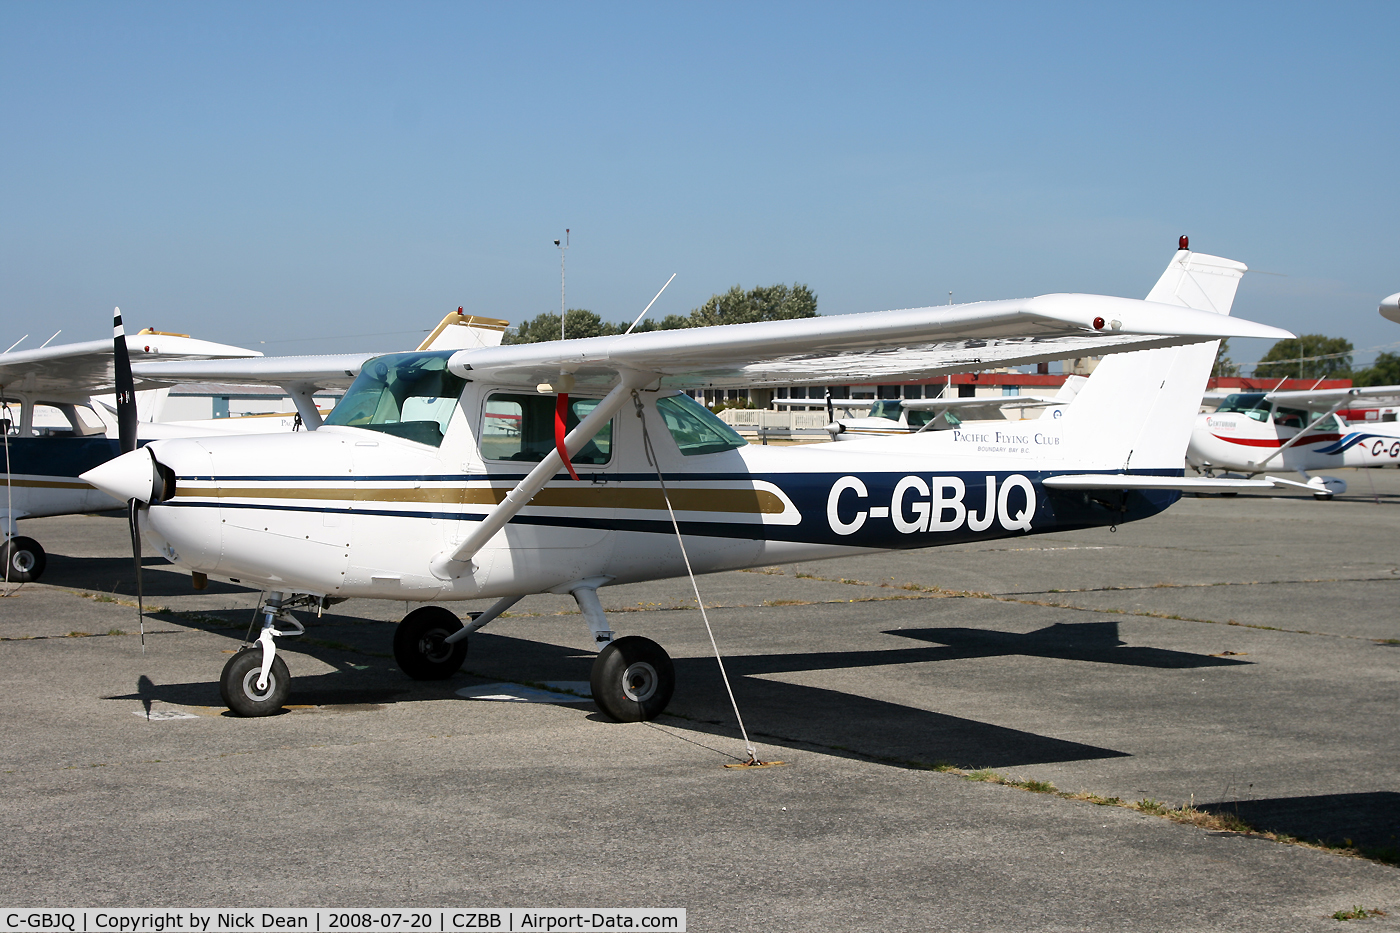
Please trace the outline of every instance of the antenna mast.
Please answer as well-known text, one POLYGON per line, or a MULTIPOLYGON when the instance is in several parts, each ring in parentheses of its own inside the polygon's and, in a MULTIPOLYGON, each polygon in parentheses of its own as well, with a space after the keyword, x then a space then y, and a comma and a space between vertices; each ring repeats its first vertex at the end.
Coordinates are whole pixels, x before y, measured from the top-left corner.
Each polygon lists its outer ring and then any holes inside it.
POLYGON ((562 243, 559 239, 554 240, 554 245, 560 249, 561 257, 561 341, 565 339, 565 317, 566 313, 565 300, 565 268, 566 252, 568 248, 570 231, 566 227, 566 236, 562 243))

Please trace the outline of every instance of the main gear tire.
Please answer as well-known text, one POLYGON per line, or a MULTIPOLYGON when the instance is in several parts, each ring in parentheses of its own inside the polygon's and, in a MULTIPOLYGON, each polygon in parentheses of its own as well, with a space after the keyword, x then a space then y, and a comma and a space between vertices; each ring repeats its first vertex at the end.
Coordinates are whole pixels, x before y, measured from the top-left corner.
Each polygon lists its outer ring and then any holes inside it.
POLYGON ((590 681, 594 701, 603 713, 620 722, 636 722, 654 719, 664 711, 673 695, 675 686, 674 665, 668 654, 655 642, 641 636, 628 636, 610 643, 598 656, 593 666, 590 681))
POLYGON ((4 579, 12 583, 22 583, 38 581, 46 566, 46 555, 42 547, 34 539, 22 536, 15 536, 6 541, 0 548, 0 559, 3 559, 4 579))
POLYGON ((462 629, 463 625, 459 618, 448 610, 433 605, 413 610, 397 625, 393 641, 393 651, 396 662, 403 672, 415 680, 439 680, 449 678, 460 669, 469 651, 466 638, 450 644, 445 641, 448 636, 462 629))

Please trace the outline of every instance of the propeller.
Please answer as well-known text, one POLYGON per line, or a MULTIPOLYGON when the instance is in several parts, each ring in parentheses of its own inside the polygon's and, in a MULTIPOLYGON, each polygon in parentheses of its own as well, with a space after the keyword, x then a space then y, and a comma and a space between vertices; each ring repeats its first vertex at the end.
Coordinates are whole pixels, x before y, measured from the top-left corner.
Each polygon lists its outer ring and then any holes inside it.
MULTIPOLYGON (((134 382, 120 310, 118 306, 114 311, 114 349, 115 391, 120 450, 123 455, 137 449, 138 412, 134 396, 134 382)), ((141 562, 141 540, 139 527, 138 498, 128 498, 128 522, 131 539, 138 600, 138 622, 143 653, 145 651, 144 632, 143 581, 141 562)))

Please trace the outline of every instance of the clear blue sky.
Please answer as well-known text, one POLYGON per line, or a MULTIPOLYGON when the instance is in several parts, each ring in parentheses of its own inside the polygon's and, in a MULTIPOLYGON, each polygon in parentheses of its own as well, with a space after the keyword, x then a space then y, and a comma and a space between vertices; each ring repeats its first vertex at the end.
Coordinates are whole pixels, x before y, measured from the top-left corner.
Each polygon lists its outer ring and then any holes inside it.
MULTIPOLYGON (((1400 289, 1399 4, 617 4, 9 3, 0 9, 0 349, 27 331, 37 343, 62 326, 62 341, 105 337, 111 306, 121 304, 129 322, 285 353, 402 347, 456 306, 516 321, 559 308, 558 253, 550 241, 572 227, 568 301, 614 320, 633 317, 673 271, 680 274, 652 313, 683 313, 728 286, 807 282, 826 314, 883 309, 1068 290, 1143 297, 1186 232, 1194 245, 1277 275, 1247 275, 1235 313, 1292 329, 1348 337, 1360 348, 1400 342, 1400 328, 1377 316, 1378 299, 1400 289)), ((1236 348, 1235 359, 1256 360, 1264 345, 1236 348)))

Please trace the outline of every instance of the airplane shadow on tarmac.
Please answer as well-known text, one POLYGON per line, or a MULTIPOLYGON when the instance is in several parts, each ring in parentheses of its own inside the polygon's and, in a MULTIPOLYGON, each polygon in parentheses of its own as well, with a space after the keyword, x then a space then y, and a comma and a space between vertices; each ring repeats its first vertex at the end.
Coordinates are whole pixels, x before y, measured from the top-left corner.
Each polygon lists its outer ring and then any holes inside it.
MULTIPOLYGON (((1113 621, 1055 625, 1027 634, 965 629, 900 630, 891 633, 940 644, 884 650, 728 656, 725 662, 753 739, 770 746, 810 748, 914 767, 944 763, 966 768, 1005 768, 1043 763, 1123 757, 1128 753, 1009 728, 837 690, 770 679, 768 675, 936 662, 1000 655, 1023 655, 1160 668, 1185 668, 1248 663, 1170 650, 1122 646, 1113 621)), ((454 692, 468 683, 500 681, 522 683, 589 680, 593 655, 574 648, 482 632, 472 635, 470 652, 462 672, 446 681, 412 681, 387 658, 393 625, 327 614, 310 637, 281 642, 293 677, 289 705, 317 706, 329 711, 363 710, 374 704, 435 700, 463 702, 454 692), (335 668, 332 672, 299 676, 297 655, 308 655, 335 668)), ((662 725, 728 739, 738 737, 731 709, 714 658, 675 658, 677 689, 662 725)), ((134 693, 112 698, 208 707, 221 707, 216 677, 224 659, 211 656, 209 681, 158 685, 145 678, 134 693)), ((228 636, 229 629, 180 617, 179 623, 228 636)))
MULTIPOLYGON (((46 584, 132 597, 136 595, 131 557, 109 558, 70 557, 49 552, 42 581, 46 584)), ((162 557, 147 554, 142 557, 143 578, 142 585, 145 598, 193 595, 189 573, 174 567, 162 557)), ((224 583, 211 579, 201 594, 222 595, 253 591, 252 588, 224 583)))
POLYGON ((1319 841, 1330 846, 1353 846, 1377 854, 1387 854, 1392 862, 1400 856, 1400 792, 1370 792, 1222 802, 1197 806, 1200 810, 1225 815, 1233 815, 1256 829, 1288 835, 1308 842, 1319 841))

